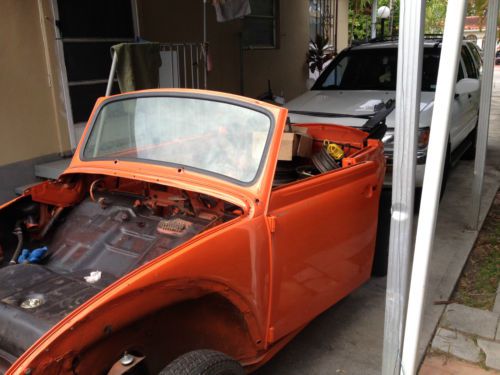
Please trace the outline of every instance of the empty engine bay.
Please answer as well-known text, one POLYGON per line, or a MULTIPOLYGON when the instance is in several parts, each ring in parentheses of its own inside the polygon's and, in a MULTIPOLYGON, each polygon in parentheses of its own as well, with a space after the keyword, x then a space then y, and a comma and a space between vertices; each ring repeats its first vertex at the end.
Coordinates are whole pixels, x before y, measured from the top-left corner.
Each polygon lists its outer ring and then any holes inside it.
POLYGON ((0 254, 3 258, 0 270, 0 352, 4 351, 15 357, 19 356, 53 325, 80 305, 119 278, 144 264, 177 247, 203 231, 242 215, 243 211, 235 205, 202 194, 144 182, 113 177, 70 175, 67 181, 50 182, 58 189, 73 189, 78 197, 73 204, 62 206, 44 203, 44 196, 27 196, 0 211, 0 254), (34 258, 30 261, 18 262, 19 256, 24 248, 29 251, 47 247, 46 253, 38 259, 34 258))

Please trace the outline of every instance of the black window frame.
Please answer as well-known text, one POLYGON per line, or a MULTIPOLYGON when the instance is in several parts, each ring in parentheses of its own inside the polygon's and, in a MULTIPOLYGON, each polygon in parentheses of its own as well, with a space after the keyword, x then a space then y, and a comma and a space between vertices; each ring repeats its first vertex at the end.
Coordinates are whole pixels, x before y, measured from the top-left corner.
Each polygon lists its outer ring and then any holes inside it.
POLYGON ((466 45, 462 45, 461 55, 465 66, 465 71, 467 74, 467 78, 471 78, 478 79, 479 77, 479 72, 472 54, 469 50, 469 49, 466 45))
MULTIPOLYGON (((58 43, 60 43, 59 59, 64 68, 66 92, 65 99, 68 105, 68 109, 71 113, 69 117, 69 124, 73 131, 80 129, 86 124, 95 104, 95 100, 100 96, 104 96, 109 77, 109 69, 111 65, 112 57, 108 47, 115 44, 126 42, 133 42, 137 37, 134 25, 134 0, 116 0, 105 5, 100 11, 111 13, 113 4, 120 4, 123 8, 123 14, 130 18, 124 19, 119 17, 119 12, 113 22, 126 23, 121 29, 116 30, 105 25, 105 16, 96 15, 98 21, 102 23, 101 27, 95 27, 95 30, 89 27, 76 28, 71 22, 77 15, 72 7, 72 0, 54 0, 54 9, 57 15, 54 21, 58 31, 58 43), (92 53, 77 53, 78 49, 83 51, 89 47, 92 53), (82 61, 84 56, 89 61, 82 61)), ((84 8, 95 8, 99 2, 96 0, 80 6, 84 8)), ((112 95, 120 92, 115 77, 112 89, 112 95)))
MULTIPOLYGON (((251 14, 245 17, 243 21, 242 44, 242 48, 245 50, 262 50, 279 49, 279 31, 280 25, 279 21, 280 17, 280 0, 260 0, 261 1, 271 1, 272 3, 273 15, 254 14, 253 9, 251 14), (273 33, 272 37, 273 41, 270 45, 266 44, 260 44, 248 39, 249 37, 248 31, 249 25, 248 20, 272 20, 273 24, 273 33)), ((250 4, 253 2, 250 0, 250 4)), ((253 0, 258 2, 259 0, 253 0)))
POLYGON ((190 171, 217 178, 234 184, 238 186, 248 187, 255 185, 262 175, 269 158, 269 152, 273 138, 275 134, 276 120, 271 111, 257 104, 245 102, 232 98, 223 97, 207 93, 194 93, 174 91, 172 92, 150 92, 128 93, 108 98, 99 104, 89 121, 90 123, 89 129, 83 138, 82 145, 78 156, 81 161, 91 163, 97 161, 109 161, 114 164, 123 161, 139 164, 148 164, 179 168, 190 171), (228 176, 187 165, 154 160, 137 158, 118 157, 101 157, 89 158, 85 156, 85 151, 95 127, 100 114, 103 108, 107 105, 111 103, 132 99, 149 98, 156 98, 156 97, 179 98, 194 99, 217 102, 237 106, 258 112, 268 117, 270 124, 268 133, 260 162, 255 177, 250 181, 242 181, 228 176))

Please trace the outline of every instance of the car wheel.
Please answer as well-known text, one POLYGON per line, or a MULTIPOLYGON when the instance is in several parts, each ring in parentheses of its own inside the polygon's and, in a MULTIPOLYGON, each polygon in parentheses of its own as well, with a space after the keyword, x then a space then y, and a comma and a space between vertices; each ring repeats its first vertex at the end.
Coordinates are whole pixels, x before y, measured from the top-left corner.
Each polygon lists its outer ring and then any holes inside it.
POLYGON ((242 375, 246 373, 243 368, 239 363, 239 362, 220 352, 209 350, 196 350, 187 353, 177 358, 163 369, 158 375, 242 375))
POLYGON ((440 201, 441 201, 444 195, 449 175, 451 168, 451 156, 450 147, 449 143, 447 149, 446 153, 446 157, 443 172, 441 188, 440 195, 440 201))
POLYGON ((378 277, 382 277, 387 274, 388 260, 389 239, 390 233, 391 215, 390 210, 391 212, 392 189, 384 188, 381 193, 379 207, 378 218, 377 233, 374 258, 372 269, 372 275, 378 277))
POLYGON ((462 156, 463 161, 464 160, 475 160, 476 150, 477 130, 477 126, 469 135, 469 139, 471 142, 471 144, 462 156))

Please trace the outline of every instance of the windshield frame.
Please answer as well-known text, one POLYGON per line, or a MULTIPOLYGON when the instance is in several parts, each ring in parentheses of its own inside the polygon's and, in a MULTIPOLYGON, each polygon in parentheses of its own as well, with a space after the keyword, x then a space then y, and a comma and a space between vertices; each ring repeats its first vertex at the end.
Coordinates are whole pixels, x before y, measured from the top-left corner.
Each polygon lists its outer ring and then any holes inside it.
POLYGON ((269 150, 275 130, 276 122, 275 118, 271 111, 259 105, 239 100, 235 98, 220 96, 212 94, 196 93, 174 91, 168 92, 154 91, 151 92, 127 93, 107 98, 94 110, 88 125, 84 136, 81 141, 80 148, 78 154, 79 158, 82 162, 111 161, 115 162, 122 161, 143 164, 147 164, 163 166, 190 171, 232 183, 244 187, 252 186, 261 178, 264 167, 268 158, 269 150), (99 115, 105 106, 112 103, 126 100, 142 98, 160 98, 163 97, 185 99, 196 99, 233 105, 258 112, 266 116, 270 122, 269 130, 262 153, 262 156, 253 179, 247 182, 215 172, 177 163, 140 158, 116 157, 85 157, 84 153, 96 124, 99 115))

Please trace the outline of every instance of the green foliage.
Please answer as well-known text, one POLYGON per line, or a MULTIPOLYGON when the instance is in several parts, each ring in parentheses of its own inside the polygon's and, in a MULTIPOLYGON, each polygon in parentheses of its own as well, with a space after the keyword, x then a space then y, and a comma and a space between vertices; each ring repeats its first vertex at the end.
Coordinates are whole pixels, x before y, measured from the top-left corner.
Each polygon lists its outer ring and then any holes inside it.
POLYGON ((456 289, 452 301, 473 307, 491 310, 495 302, 496 296, 500 291, 497 289, 500 281, 500 192, 498 192, 475 245, 472 250, 456 289))
MULTIPOLYGON (((349 0, 349 22, 350 40, 366 40, 371 38, 371 8, 372 0, 349 0)), ((386 21, 385 30, 385 35, 388 36, 398 36, 399 14, 399 6, 400 0, 393 0, 392 2, 391 17, 386 21), (390 28, 391 22, 392 18, 392 34, 390 28)), ((390 6, 391 0, 378 0, 378 6, 390 6)), ((380 20, 377 18, 377 35, 380 35, 380 20)))
POLYGON ((361 14, 356 14, 353 10, 349 10, 349 27, 351 40, 363 40, 369 38, 370 34, 370 30, 371 18, 369 15, 361 14))
POLYGON ((325 63, 333 58, 333 53, 328 39, 319 34, 315 36, 315 40, 310 42, 310 47, 308 51, 306 60, 310 70, 312 74, 317 70, 320 74, 323 70, 323 67, 325 63))
POLYGON ((444 29, 444 24, 446 13, 447 0, 427 0, 426 6, 425 27, 425 34, 442 34, 444 29))
MULTIPOLYGON (((349 0, 349 22, 350 40, 365 40, 370 38, 371 22, 371 8, 372 0, 349 0)), ((444 29, 444 25, 446 14, 447 0, 426 0, 425 25, 425 34, 442 34, 444 29)), ((468 5, 467 16, 479 16, 481 19, 480 23, 484 26, 488 4, 488 0, 468 0, 468 5)), ((393 24, 392 35, 397 37, 398 33, 399 19, 400 0, 392 0, 392 4, 391 15, 393 24)), ((390 6, 391 0, 378 0, 378 6, 390 6)), ((386 21, 386 36, 390 34, 390 21, 386 21)), ((377 36, 380 32, 380 20, 377 18, 377 36)))

